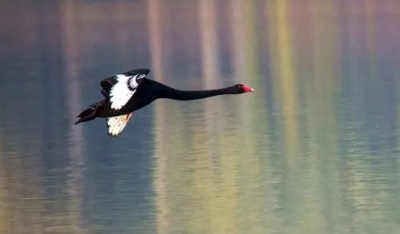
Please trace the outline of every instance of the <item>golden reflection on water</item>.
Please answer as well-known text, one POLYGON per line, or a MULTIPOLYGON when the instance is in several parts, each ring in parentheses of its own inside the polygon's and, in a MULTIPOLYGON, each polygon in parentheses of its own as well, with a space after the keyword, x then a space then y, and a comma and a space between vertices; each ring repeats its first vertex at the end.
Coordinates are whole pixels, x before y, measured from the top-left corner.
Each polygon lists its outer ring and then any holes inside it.
MULTIPOLYGON (((281 150, 278 154, 287 162, 277 161, 273 158, 268 135, 268 116, 265 84, 258 68, 258 37, 262 32, 255 33, 253 16, 255 7, 252 1, 231 1, 230 25, 235 81, 257 85, 256 99, 249 96, 231 99, 205 100, 202 114, 190 113, 182 107, 182 114, 176 109, 165 110, 163 103, 156 107, 157 124, 157 133, 159 145, 156 156, 159 163, 155 171, 158 179, 157 186, 163 188, 156 200, 163 199, 163 206, 159 207, 160 233, 186 232, 191 233, 263 233, 267 232, 300 233, 360 233, 366 230, 365 222, 375 217, 364 209, 371 201, 364 198, 373 184, 364 184, 371 179, 366 177, 369 172, 361 153, 346 152, 345 175, 341 171, 341 161, 338 150, 338 140, 342 137, 340 120, 338 114, 342 73, 338 58, 346 53, 338 48, 339 24, 338 6, 331 2, 324 4, 311 0, 304 6, 309 15, 300 15, 302 23, 313 24, 310 29, 294 27, 300 24, 292 14, 296 6, 289 1, 269 2, 265 3, 268 45, 271 67, 272 93, 281 117, 274 123, 278 125, 278 141, 273 143, 281 150), (191 115, 191 124, 186 126, 181 122, 164 119, 182 119, 184 115, 191 115), (184 140, 188 154, 179 158, 184 140), (307 40, 293 41, 300 36, 306 36, 307 40), (356 209, 355 213, 349 211, 349 204, 356 209), (168 167, 174 167, 176 171, 168 173, 168 167), (187 133, 184 137, 170 135, 187 133), (304 60, 308 55, 312 60, 304 60), (303 29, 308 31, 303 35, 303 29)), ((200 1, 199 9, 202 42, 203 88, 216 87, 223 82, 213 79, 219 72, 217 68, 218 46, 214 25, 216 20, 212 13, 214 1, 200 1)), ((367 39, 370 62, 370 73, 377 74, 374 64, 375 38, 367 39)), ((356 57, 350 57, 351 76, 355 83, 360 82, 359 64, 356 57)), ((355 140, 352 131, 345 130, 350 142, 355 140)), ((368 22, 356 22, 346 30, 368 22)), ((374 34, 374 26, 368 26, 368 34, 374 34)), ((350 34, 354 44, 358 35, 350 34)), ((349 17, 349 23, 360 19, 349 17)), ((364 20, 372 18, 368 13, 364 20)))
MULTIPOLYGON (((43 189, 41 186, 42 181, 38 171, 33 169, 26 170, 26 167, 40 168, 35 159, 21 161, 22 153, 20 153, 11 160, 6 161, 9 168, 5 167, 1 168, 2 173, 2 178, 8 178, 2 182, 1 201, 3 205, 3 208, 0 213, 5 217, 1 221, 2 223, 1 228, 4 233, 24 233, 24 227, 29 226, 32 233, 40 233, 43 229, 41 220, 49 217, 45 215, 45 207, 46 203, 44 199, 43 189), (33 213, 39 214, 37 216, 30 215, 33 213)), ((12 154, 6 155, 2 151, 1 156, 2 165, 5 165, 6 156, 10 157, 12 154)))
POLYGON ((290 146, 285 149, 285 153, 289 166, 293 166, 294 161, 298 160, 297 154, 299 149, 298 136, 298 125, 297 121, 298 117, 298 110, 296 92, 296 81, 294 63, 294 56, 293 39, 289 15, 290 17, 290 1, 285 0, 281 1, 271 1, 267 3, 266 8, 268 19, 267 19, 269 31, 268 33, 270 42, 268 48, 272 51, 269 53, 271 64, 273 82, 277 85, 275 94, 277 99, 278 100, 282 101, 281 106, 283 115, 282 126, 284 130, 282 134, 286 137, 284 145, 290 146))
MULTIPOLYGON (((264 212, 262 191, 257 194, 252 193, 256 181, 261 181, 261 160, 256 151, 265 152, 261 144, 265 143, 259 136, 266 134, 265 109, 266 105, 264 99, 252 99, 250 95, 237 98, 199 101, 196 105, 204 106, 204 108, 188 104, 170 104, 174 108, 164 109, 165 103, 157 103, 156 114, 157 143, 156 188, 158 196, 158 229, 160 233, 186 232, 193 233, 241 233, 246 230, 252 232, 260 230, 261 219, 264 212), (193 113, 186 110, 192 108, 193 113), (197 109, 204 109, 200 113, 197 109)), ((254 20, 248 20, 254 16, 251 12, 252 6, 242 1, 232 1, 232 9, 242 9, 242 15, 235 11, 230 15, 233 25, 239 25, 233 28, 232 48, 234 52, 234 62, 245 56, 245 62, 235 62, 234 81, 249 84, 262 84, 256 63, 256 47, 254 29, 254 20)), ((204 79, 203 88, 209 88, 221 83, 214 77, 219 72, 212 66, 204 70, 204 79)), ((207 63, 216 57, 218 49, 213 50, 213 44, 207 42, 203 39, 202 47, 204 51, 203 62, 207 63)), ((214 28, 204 28, 205 38, 215 33, 214 28)), ((261 95, 265 93, 263 85, 259 85, 256 95, 261 95)), ((205 22, 202 27, 208 27, 205 22)))
MULTIPOLYGON (((335 167, 337 163, 337 119, 336 115, 337 111, 337 83, 339 80, 339 74, 336 70, 336 52, 337 50, 334 39, 337 34, 337 18, 334 7, 330 4, 315 4, 313 0, 310 5, 310 22, 316 22, 311 29, 310 50, 312 58, 312 68, 303 80, 304 84, 301 86, 304 90, 300 91, 304 94, 304 108, 301 114, 304 116, 304 123, 301 130, 303 134, 301 153, 304 161, 309 167, 300 174, 296 180, 302 180, 302 186, 298 186, 302 195, 297 204, 303 222, 301 226, 293 227, 293 233, 300 229, 310 233, 319 233, 334 232, 337 227, 338 220, 337 213, 337 205, 331 205, 338 202, 338 190, 337 171, 335 167), (331 17, 322 17, 318 12, 324 12, 331 17)), ((299 162, 296 168, 301 167, 299 162)))
MULTIPOLYGON (((9 191, 9 185, 7 181, 7 175, 3 167, 1 167, 0 170, 0 222, 0 232, 3 233, 10 232, 11 226, 10 228, 10 223, 11 223, 9 219, 10 211, 10 205, 9 200, 10 196, 9 191)), ((4 165, 3 160, 3 152, 0 148, 0 165, 4 165)))

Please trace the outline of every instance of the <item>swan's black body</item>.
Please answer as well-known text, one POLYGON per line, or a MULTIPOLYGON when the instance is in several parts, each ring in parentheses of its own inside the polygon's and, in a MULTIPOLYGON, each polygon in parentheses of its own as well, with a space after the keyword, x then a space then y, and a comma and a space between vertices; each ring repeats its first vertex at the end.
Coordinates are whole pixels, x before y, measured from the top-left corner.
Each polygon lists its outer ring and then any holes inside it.
MULTIPOLYGON (((210 90, 190 91, 184 91, 175 89, 163 84, 145 77, 137 80, 138 84, 135 92, 123 107, 117 110, 111 108, 111 100, 110 95, 111 89, 117 82, 115 77, 110 77, 101 81, 102 90, 101 92, 105 98, 105 99, 91 105, 85 110, 78 115, 79 119, 75 124, 92 120, 96 118, 107 118, 129 114, 146 106, 156 100, 161 98, 185 101, 200 99, 221 95, 233 94, 237 94, 254 91, 252 89, 248 88, 241 84, 234 85, 226 88, 210 90)), ((127 72, 121 74, 128 76, 133 76, 136 74, 142 74, 146 75, 151 71, 148 69, 137 69, 127 72)))

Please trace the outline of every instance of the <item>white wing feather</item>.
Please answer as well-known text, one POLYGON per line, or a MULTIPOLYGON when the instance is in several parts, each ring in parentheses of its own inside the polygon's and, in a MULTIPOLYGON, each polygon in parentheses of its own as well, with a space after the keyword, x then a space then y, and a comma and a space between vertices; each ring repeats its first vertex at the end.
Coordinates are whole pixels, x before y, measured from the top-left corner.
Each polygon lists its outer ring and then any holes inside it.
POLYGON ((123 115, 112 117, 107 118, 108 134, 111 136, 116 137, 123 131, 130 119, 132 115, 133 114, 125 114, 127 115, 123 115))
MULTIPOLYGON (((136 91, 136 86, 137 86, 136 82, 129 82, 131 84, 128 84, 129 78, 130 80, 131 76, 127 76, 120 74, 116 76, 117 82, 111 89, 110 92, 110 98, 111 108, 115 110, 118 110, 122 108, 130 99, 136 91), (133 86, 133 90, 130 89, 128 85, 129 85, 133 86)), ((135 80, 135 76, 131 79, 135 80)))

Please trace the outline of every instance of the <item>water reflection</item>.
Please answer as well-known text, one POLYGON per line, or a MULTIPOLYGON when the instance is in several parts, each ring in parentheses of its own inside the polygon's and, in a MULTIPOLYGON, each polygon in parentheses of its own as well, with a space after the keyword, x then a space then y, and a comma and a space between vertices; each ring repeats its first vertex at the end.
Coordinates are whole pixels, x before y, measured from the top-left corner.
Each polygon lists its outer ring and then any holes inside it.
MULTIPOLYGON (((85 142, 83 134, 83 125, 74 126, 69 124, 68 144, 69 160, 67 189, 68 193, 68 218, 70 223, 63 229, 72 233, 87 233, 87 231, 84 224, 85 220, 82 213, 83 204, 84 182, 84 170, 85 166, 84 161, 84 154, 85 142)), ((64 41, 64 48, 66 77, 69 77, 69 81, 66 86, 68 95, 69 94, 67 102, 68 115, 73 116, 82 108, 81 101, 81 81, 79 77, 80 70, 78 57, 80 52, 80 48, 75 38, 77 38, 79 34, 78 30, 75 28, 76 20, 75 5, 70 2, 64 2, 61 9, 63 10, 63 24, 65 28, 64 41)))
POLYGON ((231 0, 224 2, 213 0, 182 1, 174 0, 122 1, 76 1, 46 2, 21 8, 16 5, 6 4, 2 16, 5 22, 15 19, 16 27, 0 35, 2 56, 0 66, 4 74, 0 118, 0 207, 1 233, 269 233, 395 233, 398 229, 399 206, 397 200, 400 191, 399 174, 398 67, 396 62, 400 59, 397 24, 400 15, 397 1, 378 2, 367 0, 357 3, 342 1, 322 3, 312 0, 298 2, 290 1, 231 0), (152 78, 183 89, 205 89, 225 86, 240 82, 256 88, 257 92, 249 95, 219 97, 191 102, 159 101, 137 113, 121 137, 114 141, 106 136, 104 121, 100 120, 83 125, 72 125, 75 116, 81 108, 100 98, 98 78, 133 67, 152 67, 152 78))

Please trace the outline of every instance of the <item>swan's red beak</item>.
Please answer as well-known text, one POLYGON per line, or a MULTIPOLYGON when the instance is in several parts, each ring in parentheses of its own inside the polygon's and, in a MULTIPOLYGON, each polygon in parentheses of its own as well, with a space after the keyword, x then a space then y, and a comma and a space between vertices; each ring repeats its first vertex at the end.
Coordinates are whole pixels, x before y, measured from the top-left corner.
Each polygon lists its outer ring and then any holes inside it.
POLYGON ((243 88, 245 92, 253 92, 256 91, 252 88, 250 88, 246 86, 243 87, 243 88))

